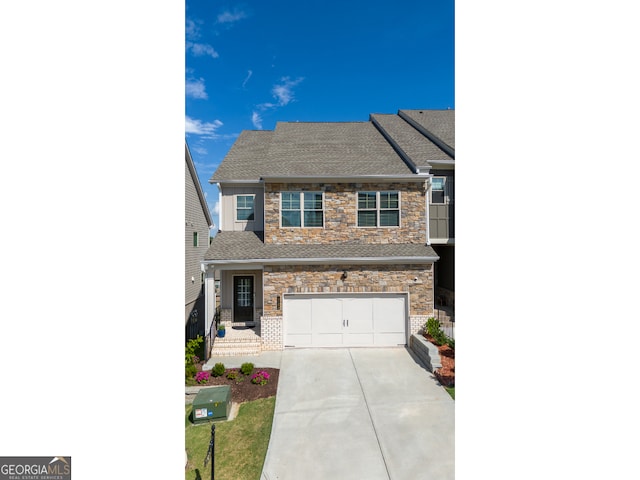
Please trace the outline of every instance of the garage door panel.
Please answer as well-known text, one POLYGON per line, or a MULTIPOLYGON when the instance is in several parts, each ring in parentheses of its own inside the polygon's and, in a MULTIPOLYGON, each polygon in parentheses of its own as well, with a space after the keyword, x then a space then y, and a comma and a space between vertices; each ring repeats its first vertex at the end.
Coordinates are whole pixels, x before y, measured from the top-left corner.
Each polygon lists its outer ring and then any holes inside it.
POLYGON ((298 299, 292 302, 287 302, 287 308, 285 313, 287 317, 287 334, 300 334, 305 333, 310 334, 312 326, 312 306, 311 299, 298 299))
POLYGON ((316 334, 333 333, 331 334, 341 333, 343 327, 342 306, 341 299, 337 298, 315 298, 311 300, 312 310, 312 332, 316 334))
POLYGON ((371 298, 343 298, 342 301, 343 310, 342 314, 344 319, 348 322, 345 332, 347 334, 373 333, 374 329, 373 314, 373 306, 371 298))
POLYGON ((393 346, 406 344, 406 296, 398 295, 352 294, 336 295, 310 295, 285 297, 284 306, 284 315, 285 345, 301 347, 312 346, 322 347, 355 346, 393 346))
POLYGON ((315 346, 313 342, 313 338, 311 334, 303 334, 287 333, 286 335, 285 346, 306 347, 315 346))
POLYGON ((344 333, 344 346, 369 346, 374 345, 374 333, 344 333))
POLYGON ((374 344, 377 346, 393 346, 402 345, 406 344, 406 337, 404 332, 399 333, 374 333, 374 344))
POLYGON ((405 301, 403 297, 391 297, 387 298, 373 298, 373 313, 374 331, 378 333, 402 333, 404 336, 405 328, 405 301))
POLYGON ((317 333, 313 335, 313 346, 324 347, 335 347, 344 346, 343 341, 343 337, 344 337, 342 333, 317 333))

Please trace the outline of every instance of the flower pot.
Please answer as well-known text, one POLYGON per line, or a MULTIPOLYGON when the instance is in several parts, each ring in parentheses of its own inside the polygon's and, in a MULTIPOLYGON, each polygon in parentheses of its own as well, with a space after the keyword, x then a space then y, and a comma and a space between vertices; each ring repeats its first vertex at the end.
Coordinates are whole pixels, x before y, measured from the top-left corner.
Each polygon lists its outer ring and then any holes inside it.
POLYGON ((223 330, 218 330, 218 337, 222 338, 223 337, 225 336, 226 330, 222 329, 223 330))

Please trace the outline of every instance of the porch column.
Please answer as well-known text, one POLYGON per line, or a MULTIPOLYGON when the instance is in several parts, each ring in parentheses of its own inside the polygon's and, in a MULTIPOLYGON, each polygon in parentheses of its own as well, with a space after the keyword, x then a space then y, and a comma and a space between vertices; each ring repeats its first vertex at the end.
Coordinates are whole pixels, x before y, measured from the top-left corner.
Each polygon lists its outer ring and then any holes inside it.
POLYGON ((215 278, 215 270, 213 265, 203 265, 205 276, 205 359, 208 360, 210 355, 210 351, 212 347, 211 342, 211 338, 209 334, 213 323, 216 309, 215 278))

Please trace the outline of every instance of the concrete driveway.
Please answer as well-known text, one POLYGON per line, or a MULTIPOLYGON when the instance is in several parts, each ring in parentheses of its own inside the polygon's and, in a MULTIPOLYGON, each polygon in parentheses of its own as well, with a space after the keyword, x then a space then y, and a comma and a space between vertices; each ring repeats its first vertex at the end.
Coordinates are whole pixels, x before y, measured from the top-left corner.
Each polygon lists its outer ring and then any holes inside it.
POLYGON ((272 432, 261 480, 304 479, 402 480, 407 479, 454 480, 454 402, 429 372, 424 369, 405 348, 347 348, 341 349, 292 349, 283 351, 272 432))

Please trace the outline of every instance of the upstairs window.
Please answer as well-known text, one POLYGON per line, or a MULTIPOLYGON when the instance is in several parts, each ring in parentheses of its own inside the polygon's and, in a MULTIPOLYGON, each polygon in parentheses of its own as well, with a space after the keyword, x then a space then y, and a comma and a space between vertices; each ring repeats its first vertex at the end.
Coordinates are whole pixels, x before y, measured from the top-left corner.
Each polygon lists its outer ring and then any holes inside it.
POLYGON ((432 177, 431 198, 431 204, 445 204, 445 181, 446 177, 432 177))
POLYGON ((236 198, 236 221, 254 221, 254 195, 238 195, 236 198))
POLYGON ((322 192, 281 192, 281 227, 324 227, 323 195, 322 192))
POLYGON ((198 232, 193 232, 193 245, 194 247, 198 247, 199 245, 198 232))
POLYGON ((399 198, 399 192, 393 191, 384 191, 382 192, 358 192, 357 205, 357 225, 360 227, 384 227, 399 226, 400 215, 399 198))

